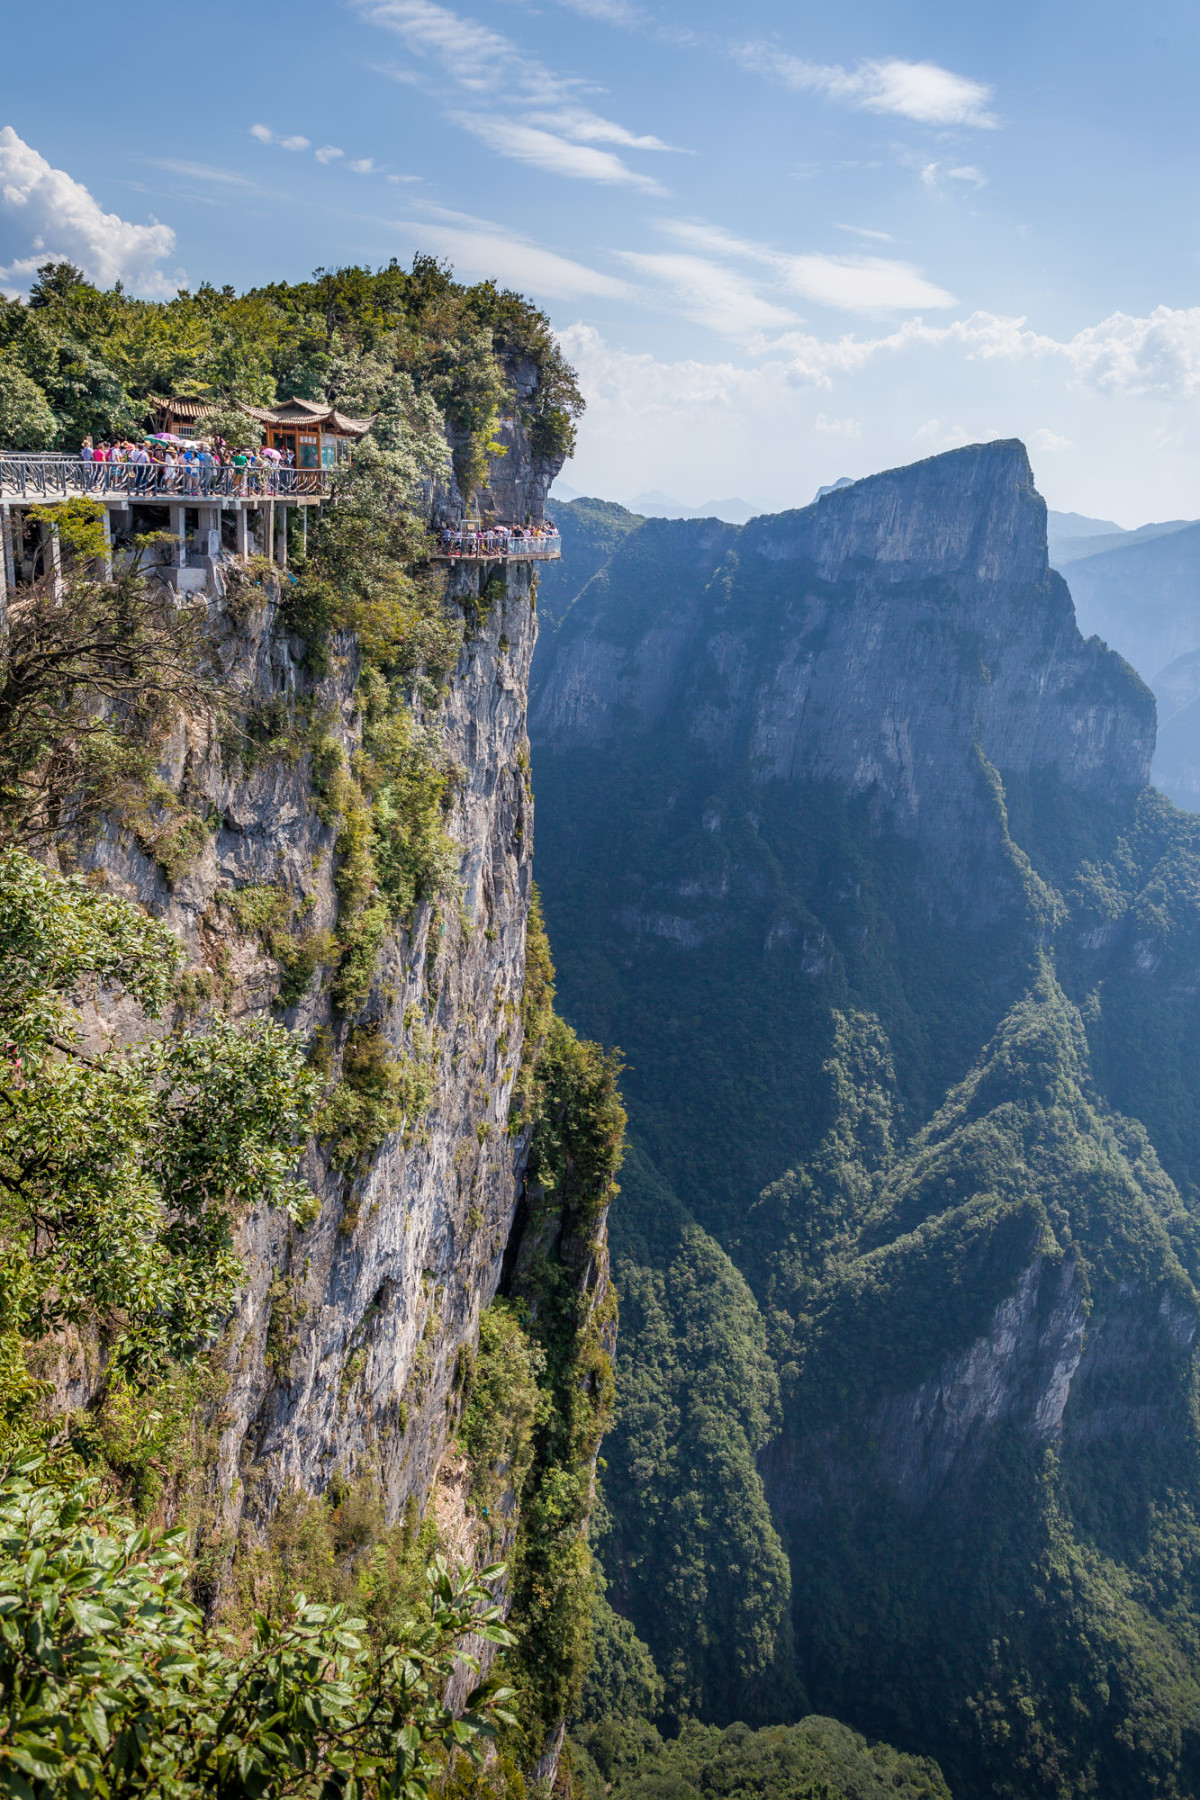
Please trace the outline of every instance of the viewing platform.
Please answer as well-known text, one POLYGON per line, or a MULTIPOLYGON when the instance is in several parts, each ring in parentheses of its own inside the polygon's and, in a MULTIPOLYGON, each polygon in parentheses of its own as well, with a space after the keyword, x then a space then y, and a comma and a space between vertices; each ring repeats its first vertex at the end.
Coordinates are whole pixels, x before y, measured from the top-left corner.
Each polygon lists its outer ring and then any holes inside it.
POLYGON ((444 530, 438 534, 438 546, 430 560, 441 563, 541 561, 556 560, 561 557, 561 540, 557 531, 547 527, 497 527, 488 528, 444 530))
POLYGON ((219 592, 219 568, 225 558, 261 556, 286 569, 290 519, 306 546, 309 511, 332 498, 334 471, 263 464, 242 468, 220 464, 88 461, 70 456, 0 453, 0 604, 16 585, 48 573, 57 582, 60 560, 55 530, 41 511, 82 499, 99 505, 106 544, 104 563, 109 572, 136 552, 137 538, 161 534, 161 544, 147 565, 149 572, 181 593, 219 592))
POLYGON ((266 498, 302 505, 318 503, 332 494, 332 472, 274 466, 249 468, 100 462, 65 457, 9 455, 0 457, 0 502, 40 504, 83 497, 122 507, 130 503, 259 504, 266 498))

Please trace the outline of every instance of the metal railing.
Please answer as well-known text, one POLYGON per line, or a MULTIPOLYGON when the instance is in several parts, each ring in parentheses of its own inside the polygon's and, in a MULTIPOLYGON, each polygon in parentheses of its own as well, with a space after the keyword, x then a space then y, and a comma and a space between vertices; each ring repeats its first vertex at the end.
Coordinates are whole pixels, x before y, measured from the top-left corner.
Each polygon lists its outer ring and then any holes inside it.
POLYGON ((135 501, 166 500, 181 503, 223 499, 288 498, 325 498, 332 492, 332 474, 326 471, 262 466, 241 469, 224 465, 89 462, 71 457, 0 454, 0 500, 37 500, 61 498, 123 496, 135 501))
POLYGON ((501 528, 483 531, 460 530, 440 532, 434 560, 441 561, 476 560, 547 560, 561 558, 561 539, 556 531, 543 530, 537 535, 525 535, 519 528, 501 528))

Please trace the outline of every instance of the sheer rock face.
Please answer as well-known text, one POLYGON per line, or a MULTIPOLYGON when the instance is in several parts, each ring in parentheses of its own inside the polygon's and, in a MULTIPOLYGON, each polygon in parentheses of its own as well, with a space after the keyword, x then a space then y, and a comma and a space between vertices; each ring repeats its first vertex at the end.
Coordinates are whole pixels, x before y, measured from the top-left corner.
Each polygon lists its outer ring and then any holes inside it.
MULTIPOLYGON (((264 1208, 241 1220, 239 1240, 247 1276, 225 1343, 231 1379, 219 1446, 225 1526, 235 1526, 251 1486, 259 1516, 291 1485, 320 1492, 334 1475, 374 1470, 393 1516, 411 1494, 422 1508, 455 1418, 453 1395, 458 1358, 496 1291, 514 1216, 525 1141, 507 1134, 508 1109, 520 1056, 526 925, 531 890, 532 810, 525 728, 527 677, 536 631, 528 564, 509 567, 508 592, 465 646, 441 701, 416 708, 460 773, 446 829, 461 848, 461 895, 417 905, 410 930, 394 929, 385 942, 359 1023, 377 1023, 393 1055, 424 1058, 433 1080, 431 1105, 353 1178, 333 1171, 326 1156, 311 1146, 302 1170, 322 1202, 320 1217, 303 1232, 264 1208)), ((172 885, 131 833, 112 833, 92 846, 84 865, 104 873, 108 890, 141 902, 179 932, 194 969, 208 970, 233 1016, 266 1012, 278 987, 278 970, 254 933, 241 932, 219 894, 252 884, 274 884, 310 907, 300 931, 329 929, 336 920, 336 825, 323 824, 315 805, 310 752, 267 759, 246 776, 225 766, 215 728, 193 721, 173 738, 161 773, 190 809, 220 821, 196 863, 172 885)), ((234 626, 224 617, 225 680, 260 703, 309 692, 297 643, 280 631, 274 604, 263 604, 234 626)), ((362 737, 353 695, 358 671, 353 640, 335 643, 334 669, 311 696, 349 757, 362 737)), ((324 1028, 336 1056, 352 1024, 334 1014, 325 985, 317 981, 284 1019, 309 1037, 324 1028)), ((451 578, 452 600, 479 586, 479 572, 462 567, 451 578)), ((135 1030, 134 1020, 113 1018, 109 1028, 135 1030)))
POLYGON ((1121 659, 1076 629, 1069 591, 1047 563, 1045 512, 1021 444, 1002 442, 956 451, 831 492, 803 510, 753 520, 741 530, 714 522, 650 522, 632 535, 564 617, 534 705, 536 741, 557 752, 667 733, 688 738, 724 772, 740 767, 758 785, 831 780, 849 794, 868 796, 876 820, 933 855, 935 902, 948 915, 982 924, 1004 900, 1007 833, 988 766, 1006 776, 1052 776, 1073 791, 1114 800, 1145 782, 1155 739, 1153 697, 1121 659))
POLYGON ((774 1442, 763 1457, 764 1476, 774 1516, 789 1528, 816 1514, 833 1497, 851 1509, 866 1495, 884 1490, 915 1512, 944 1501, 947 1489, 964 1495, 995 1445, 998 1430, 1007 1421, 1042 1445, 1061 1440, 1064 1415, 1084 1351, 1086 1295, 1074 1257, 1054 1260, 1036 1254, 1019 1273, 1012 1293, 1000 1302, 982 1335, 916 1387, 880 1401, 849 1435, 837 1430, 812 1435, 802 1442, 785 1435, 774 1442))

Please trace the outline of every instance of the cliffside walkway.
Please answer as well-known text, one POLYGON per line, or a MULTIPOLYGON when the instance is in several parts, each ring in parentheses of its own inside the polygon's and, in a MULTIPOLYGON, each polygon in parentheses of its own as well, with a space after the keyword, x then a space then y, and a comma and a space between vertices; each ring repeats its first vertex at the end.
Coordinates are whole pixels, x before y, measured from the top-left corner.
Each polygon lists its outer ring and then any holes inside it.
POLYGON ((332 474, 326 471, 271 467, 240 469, 232 467, 90 462, 62 456, 0 456, 0 501, 41 504, 84 497, 110 503, 213 503, 245 501, 250 504, 273 498, 301 504, 321 501, 331 493, 332 474))
POLYGON ((439 534, 438 547, 430 560, 446 563, 500 561, 554 560, 561 558, 561 540, 557 531, 543 526, 527 533, 523 528, 499 526, 485 530, 466 530, 444 531, 439 534))

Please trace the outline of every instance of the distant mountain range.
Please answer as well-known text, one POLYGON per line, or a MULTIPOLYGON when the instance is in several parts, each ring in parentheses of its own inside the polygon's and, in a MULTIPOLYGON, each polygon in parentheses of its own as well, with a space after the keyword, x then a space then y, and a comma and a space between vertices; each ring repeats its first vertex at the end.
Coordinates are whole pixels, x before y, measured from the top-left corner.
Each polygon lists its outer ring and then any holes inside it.
MULTIPOLYGON (((741 524, 770 510, 764 505, 749 503, 739 497, 709 500, 695 508, 660 490, 648 490, 635 495, 627 504, 627 510, 639 516, 669 519, 696 519, 715 518, 727 523, 741 524)), ((554 484, 551 502, 568 503, 585 497, 581 491, 560 480, 554 484)))
POLYGON ((1107 521, 1049 512, 1050 562, 1066 575, 1081 631, 1099 636, 1131 663, 1155 694, 1158 706, 1158 737, 1151 778, 1179 807, 1200 811, 1200 522, 1181 520, 1150 524, 1127 532, 1107 521))

